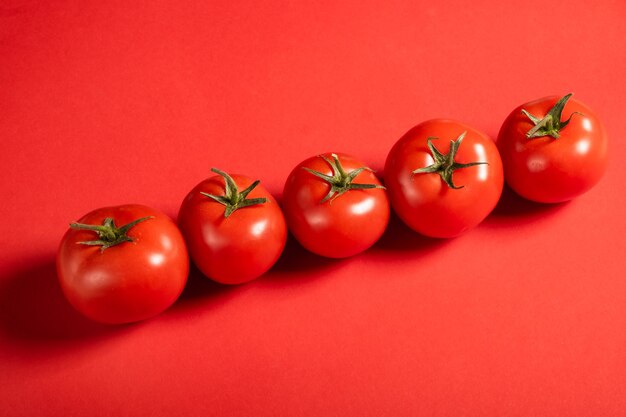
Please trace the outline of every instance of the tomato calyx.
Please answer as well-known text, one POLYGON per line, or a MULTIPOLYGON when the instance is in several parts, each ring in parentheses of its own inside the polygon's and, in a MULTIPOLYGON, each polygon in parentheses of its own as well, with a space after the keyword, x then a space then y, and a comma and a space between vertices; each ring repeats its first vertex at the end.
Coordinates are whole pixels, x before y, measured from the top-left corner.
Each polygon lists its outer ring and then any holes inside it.
POLYGON ((524 109, 520 111, 533 122, 534 126, 526 133, 526 137, 530 139, 545 136, 551 136, 557 140, 560 136, 560 131, 568 125, 574 114, 583 115, 579 112, 573 112, 566 121, 561 121, 561 118, 564 107, 567 102, 574 93, 569 93, 557 101, 557 102, 548 112, 543 118, 536 117, 524 109))
POLYGON ((433 139, 439 139, 435 137, 429 137, 427 140, 427 145, 431 153, 434 160, 434 163, 426 167, 417 169, 412 171, 412 175, 424 173, 435 173, 439 174, 444 182, 452 189, 460 189, 465 186, 456 186, 453 181, 452 175, 455 170, 483 164, 489 164, 486 162, 474 162, 462 164, 454 161, 454 159, 463 140, 467 132, 465 131, 455 140, 450 140, 450 149, 449 153, 444 155, 436 148, 432 142, 433 139))
POLYGON ((333 175, 331 176, 322 173, 311 169, 307 167, 302 167, 308 172, 316 176, 331 185, 330 190, 320 202, 321 205, 327 201, 331 204, 336 198, 348 191, 358 189, 368 189, 379 188, 384 189, 385 187, 375 184, 359 184, 351 182, 364 170, 372 172, 374 170, 364 166, 348 172, 345 171, 336 154, 331 153, 332 160, 323 155, 319 155, 332 169, 333 175))
POLYGON ((260 180, 256 180, 247 188, 240 192, 236 184, 230 175, 216 168, 212 168, 211 171, 223 177, 225 182, 225 195, 220 196, 202 192, 199 193, 225 206, 224 217, 228 218, 232 213, 238 209, 254 205, 267 203, 267 199, 263 197, 259 198, 254 198, 248 199, 247 196, 260 182, 260 180))
POLYGON ((113 246, 126 242, 133 242, 133 239, 127 235, 128 231, 139 223, 154 218, 154 216, 145 216, 147 217, 140 218, 120 227, 116 227, 115 223, 113 218, 105 218, 102 225, 94 225, 78 223, 69 223, 72 229, 93 231, 97 234, 99 239, 95 240, 76 242, 79 244, 91 246, 100 246, 100 250, 101 252, 113 246))

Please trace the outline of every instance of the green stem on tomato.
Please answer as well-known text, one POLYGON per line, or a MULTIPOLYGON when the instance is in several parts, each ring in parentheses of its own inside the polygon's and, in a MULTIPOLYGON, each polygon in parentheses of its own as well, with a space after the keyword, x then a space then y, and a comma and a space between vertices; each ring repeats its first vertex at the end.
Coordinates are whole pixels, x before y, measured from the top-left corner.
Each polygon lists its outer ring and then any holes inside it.
POLYGON ((454 184, 452 176, 455 170, 483 164, 489 164, 486 162, 474 162, 462 164, 455 162, 454 159, 463 140, 467 132, 463 132, 457 139, 456 141, 452 140, 450 142, 450 150, 448 154, 443 154, 433 145, 432 140, 436 137, 429 137, 427 140, 427 145, 431 153, 434 160, 434 163, 426 167, 417 169, 412 171, 412 175, 424 173, 438 173, 446 184, 452 189, 459 189, 465 186, 457 186, 454 184))
POLYGON ((247 196, 260 182, 259 180, 254 181, 249 187, 240 192, 236 184, 230 175, 216 168, 212 168, 211 171, 223 177, 225 184, 225 195, 216 195, 203 192, 199 193, 225 206, 224 218, 228 218, 232 213, 238 209, 254 205, 266 203, 267 199, 263 197, 248 199, 247 196))
POLYGON ((348 191, 356 189, 368 189, 379 188, 384 189, 383 185, 371 184, 363 184, 353 183, 353 181, 361 172, 366 171, 374 172, 369 167, 360 167, 347 173, 335 153, 331 153, 332 160, 323 155, 319 156, 332 168, 332 175, 327 175, 311 169, 307 167, 302 167, 308 172, 316 176, 331 185, 330 190, 320 202, 321 205, 327 201, 331 204, 338 197, 348 191))
POLYGON ((128 231, 139 223, 154 218, 153 216, 149 216, 140 218, 118 228, 116 226, 113 218, 105 218, 102 225, 96 225, 84 224, 75 222, 70 224, 70 228, 78 230, 87 230, 95 232, 98 236, 98 240, 82 241, 77 243, 90 246, 100 246, 100 250, 103 251, 113 246, 126 242, 131 242, 134 240, 127 235, 128 231))
POLYGON ((579 112, 573 112, 566 121, 561 121, 562 113, 567 102, 574 93, 569 93, 557 101, 557 102, 542 119, 533 115, 524 109, 521 112, 533 122, 534 126, 526 133, 526 137, 530 139, 545 136, 550 136, 556 139, 560 138, 560 131, 568 125, 574 114, 583 115, 579 112))

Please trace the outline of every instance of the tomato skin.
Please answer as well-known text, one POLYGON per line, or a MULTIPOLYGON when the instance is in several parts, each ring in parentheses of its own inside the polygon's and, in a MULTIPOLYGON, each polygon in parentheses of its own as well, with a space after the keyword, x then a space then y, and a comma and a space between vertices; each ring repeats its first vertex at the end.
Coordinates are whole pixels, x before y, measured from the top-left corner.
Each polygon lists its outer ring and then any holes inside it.
POLYGON ((560 137, 556 139, 550 136, 546 136, 529 139, 524 135, 534 126, 530 119, 521 113, 522 108, 538 117, 543 117, 561 97, 552 96, 536 100, 522 105, 513 110, 503 123, 498 136, 497 144, 502 157, 506 182, 514 191, 523 197, 533 201, 545 203, 556 203, 570 200, 588 191, 600 180, 606 170, 608 157, 607 136, 604 127, 596 115, 590 108, 574 98, 570 98, 564 107, 562 119, 566 119, 574 112, 579 112, 583 115, 573 115, 569 124, 560 131, 560 137))
POLYGON ((146 319, 161 313, 177 300, 186 285, 189 268, 189 261, 185 243, 181 234, 173 221, 162 212, 145 206, 132 204, 112 207, 99 208, 82 217, 78 223, 100 225, 106 217, 113 218, 118 227, 140 218, 148 216, 154 217, 134 226, 127 232, 134 242, 125 242, 101 251, 100 246, 88 246, 77 243, 83 241, 91 241, 98 237, 92 231, 69 229, 62 238, 57 255, 57 273, 63 292, 68 300, 79 312, 96 321, 111 324, 129 323, 146 319))
POLYGON ((502 164, 496 145, 489 137, 468 125, 448 119, 434 119, 423 122, 411 129, 397 141, 388 154, 385 166, 385 182, 393 209, 403 221, 414 230, 426 236, 441 238, 448 238, 457 236, 479 224, 496 206, 503 188, 503 171, 502 164), (425 173, 411 174, 414 170, 432 165, 434 160, 427 144, 428 137, 436 137, 433 143, 439 151, 445 154, 450 151, 450 140, 455 140, 465 131, 467 132, 456 154, 455 161, 459 163, 488 162, 488 164, 454 170, 453 177, 455 185, 464 187, 459 189, 450 189, 438 173, 425 173))
MULTIPOLYGON (((224 218, 225 206, 199 193, 202 192, 215 195, 224 195, 225 183, 223 178, 217 175, 201 182, 193 188, 185 198, 179 211, 178 222, 189 248, 191 258, 204 275, 222 284, 241 284, 257 278, 266 272, 276 263, 286 245, 287 229, 283 214, 275 198, 261 185, 255 186, 248 198, 267 198, 266 203, 241 208, 234 211, 228 218, 224 218)), ((254 183, 251 178, 240 175, 231 175, 240 191, 254 183)))
MULTIPOLYGON (((388 198, 384 189, 377 188, 347 191, 333 200, 320 203, 332 187, 323 180, 306 171, 304 167, 329 175, 333 174, 332 168, 319 155, 307 159, 295 167, 287 178, 283 193, 283 204, 289 229, 302 246, 313 253, 330 258, 342 258, 355 255, 371 247, 383 234, 389 221, 390 207, 388 198)), ((336 153, 345 171, 349 172, 364 166, 363 162, 347 154, 336 153)), ((356 177, 353 183, 383 185, 373 172, 365 170, 356 177)), ((324 153, 325 158, 331 159, 332 153, 324 153)))

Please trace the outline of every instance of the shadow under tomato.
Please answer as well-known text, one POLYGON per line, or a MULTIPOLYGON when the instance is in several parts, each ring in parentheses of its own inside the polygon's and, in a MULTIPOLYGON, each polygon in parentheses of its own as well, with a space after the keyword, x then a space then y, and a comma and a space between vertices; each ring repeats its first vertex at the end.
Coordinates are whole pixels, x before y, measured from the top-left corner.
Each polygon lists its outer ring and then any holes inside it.
POLYGON ((201 271, 191 262, 188 279, 185 287, 177 303, 185 302, 187 300, 192 300, 198 298, 204 298, 217 296, 223 293, 227 293, 232 289, 237 288, 237 285, 227 285, 216 282, 203 275, 201 271))
POLYGON ((392 211, 388 225, 383 235, 375 245, 368 251, 375 254, 386 253, 386 254, 411 252, 417 254, 424 255, 447 245, 451 239, 445 239, 431 238, 420 234, 414 231, 404 224, 400 218, 392 211))
POLYGON ((29 341, 40 343, 46 341, 56 341, 97 338, 113 334, 129 326, 113 326, 101 324, 90 320, 81 315, 68 303, 63 294, 57 279, 54 260, 48 259, 3 279, 0 288, 0 330, 10 339, 24 342, 29 341))
POLYGON ((276 264, 263 276, 259 278, 259 285, 266 285, 278 286, 289 285, 297 285, 317 279, 324 276, 324 274, 337 269, 341 267, 345 260, 328 258, 317 255, 307 250, 289 233, 285 249, 276 264))
POLYGON ((232 285, 221 284, 207 277, 191 262, 188 279, 185 287, 179 299, 168 310, 163 313, 166 317, 172 314, 175 315, 180 312, 196 308, 208 309, 216 307, 223 304, 245 288, 246 284, 232 285))
POLYGON ((551 216, 555 214, 568 206, 570 202, 566 202, 550 204, 534 202, 523 198, 516 193, 509 187, 505 184, 500 200, 490 215, 485 220, 483 224, 488 227, 505 228, 503 227, 517 226, 537 221, 551 216))

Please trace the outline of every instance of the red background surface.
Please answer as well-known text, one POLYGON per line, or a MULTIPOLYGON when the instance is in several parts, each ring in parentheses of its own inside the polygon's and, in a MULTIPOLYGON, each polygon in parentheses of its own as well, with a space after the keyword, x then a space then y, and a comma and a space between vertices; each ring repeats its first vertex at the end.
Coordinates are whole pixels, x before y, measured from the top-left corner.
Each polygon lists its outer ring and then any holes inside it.
POLYGON ((0 415, 63 415, 408 416, 626 416, 626 283, 624 269, 624 182, 626 178, 624 109, 626 62, 626 1, 615 1, 435 2, 413 1, 358 2, 236 1, 228 2, 3 1, 0 10, 0 161, 2 169, 0 215, 0 415), (475 230, 455 240, 435 241, 416 236, 394 219, 382 240, 365 254, 343 261, 324 260, 309 254, 292 241, 273 271, 251 284, 227 289, 193 274, 181 300, 161 316, 134 326, 109 327, 94 324, 75 313, 62 297, 53 268, 55 249, 69 222, 98 206, 135 202, 155 206, 174 216, 184 195, 214 167, 258 177, 277 196, 290 169, 306 157, 331 150, 353 153, 379 170, 392 144, 415 123, 436 116, 463 120, 495 137, 503 118, 517 105, 537 97, 570 92, 596 110, 610 134, 611 163, 605 179, 589 193, 571 203, 547 206, 525 202, 507 190, 495 212, 475 230))

